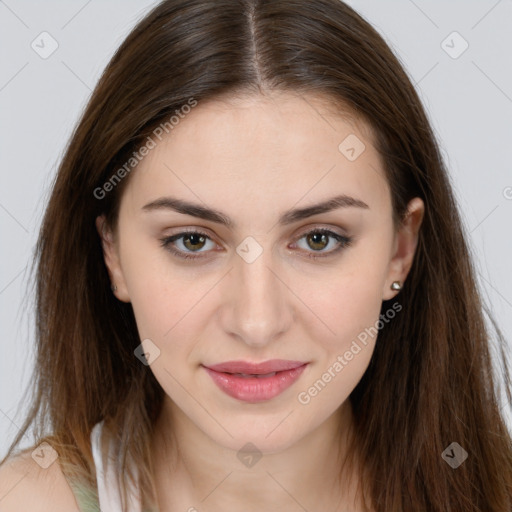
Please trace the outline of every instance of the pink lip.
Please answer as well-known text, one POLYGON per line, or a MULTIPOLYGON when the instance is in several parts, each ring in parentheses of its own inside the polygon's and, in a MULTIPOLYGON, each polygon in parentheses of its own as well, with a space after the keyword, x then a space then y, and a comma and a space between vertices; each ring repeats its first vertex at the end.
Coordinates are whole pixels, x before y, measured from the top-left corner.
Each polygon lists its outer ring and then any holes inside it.
POLYGON ((270 400, 284 391, 296 381, 309 363, 280 360, 272 360, 260 364, 246 363, 242 361, 235 361, 213 365, 209 367, 203 366, 217 386, 229 396, 250 403, 255 403, 270 400), (262 377, 242 377, 233 373, 239 373, 263 375, 276 372, 274 376, 262 377))

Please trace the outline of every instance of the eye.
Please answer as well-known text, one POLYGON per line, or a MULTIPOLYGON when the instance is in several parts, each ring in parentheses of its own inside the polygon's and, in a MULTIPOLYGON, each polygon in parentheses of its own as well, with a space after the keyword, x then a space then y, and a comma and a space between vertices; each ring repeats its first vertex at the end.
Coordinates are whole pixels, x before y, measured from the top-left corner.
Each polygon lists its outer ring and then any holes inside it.
POLYGON ((183 232, 164 238, 160 240, 162 246, 168 250, 173 254, 184 259, 192 259, 201 258, 201 256, 196 256, 186 252, 190 250, 193 252, 206 252, 198 250, 203 248, 207 240, 211 240, 207 234, 199 231, 186 231, 188 232, 183 232), (176 241, 180 241, 185 250, 180 249, 176 250, 174 247, 176 241))
POLYGON ((314 259, 319 258, 328 257, 350 246, 353 240, 351 237, 345 236, 324 228, 316 228, 316 229, 309 231, 301 236, 298 241, 305 239, 308 247, 313 249, 313 252, 307 251, 306 256, 314 259), (335 248, 328 251, 321 251, 330 245, 329 243, 334 240, 335 248))
MULTIPOLYGON (((353 239, 324 228, 317 228, 302 235, 297 241, 304 239, 313 252, 306 250, 306 256, 310 258, 317 258, 328 257, 351 245, 353 239), (328 251, 322 251, 327 247, 331 241, 335 241, 335 248, 328 251)), ((160 239, 161 245, 167 250, 176 256, 185 259, 194 259, 203 258, 203 256, 192 254, 197 253, 208 252, 208 250, 201 250, 206 246, 208 241, 215 245, 207 234, 196 230, 191 230, 160 239), (180 242, 183 248, 176 249, 176 242, 180 242)))

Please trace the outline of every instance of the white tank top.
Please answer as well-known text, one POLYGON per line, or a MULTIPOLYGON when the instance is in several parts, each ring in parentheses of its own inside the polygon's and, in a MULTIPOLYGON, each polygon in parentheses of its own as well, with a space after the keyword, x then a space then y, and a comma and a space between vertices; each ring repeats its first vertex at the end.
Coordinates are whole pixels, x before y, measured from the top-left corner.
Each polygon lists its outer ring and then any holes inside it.
MULTIPOLYGON (((121 507, 121 493, 114 476, 114 472, 111 461, 115 461, 115 450, 113 446, 109 446, 109 454, 107 466, 105 469, 101 456, 100 441, 103 424, 103 420, 94 426, 91 432, 91 446, 97 475, 98 495, 100 508, 102 511, 115 512, 141 512, 141 506, 138 488, 134 489, 130 484, 128 491, 128 508, 123 511, 121 507)), ((135 475, 138 476, 138 474, 135 467, 135 475)))

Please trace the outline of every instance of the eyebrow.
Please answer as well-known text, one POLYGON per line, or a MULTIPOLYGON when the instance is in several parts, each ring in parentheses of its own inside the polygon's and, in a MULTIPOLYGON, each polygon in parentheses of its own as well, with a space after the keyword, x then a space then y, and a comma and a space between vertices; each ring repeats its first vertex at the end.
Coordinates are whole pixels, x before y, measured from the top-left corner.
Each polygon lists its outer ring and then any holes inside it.
MULTIPOLYGON (((146 212, 169 209, 182 214, 188 215, 206 220, 232 228, 237 227, 232 219, 220 211, 191 202, 169 196, 159 198, 143 206, 142 210, 146 212)), ((278 221, 280 225, 288 225, 315 215, 335 210, 341 208, 353 207, 365 209, 370 209, 368 205, 364 202, 348 195, 342 194, 313 205, 301 208, 291 209, 283 213, 280 217, 278 221)))

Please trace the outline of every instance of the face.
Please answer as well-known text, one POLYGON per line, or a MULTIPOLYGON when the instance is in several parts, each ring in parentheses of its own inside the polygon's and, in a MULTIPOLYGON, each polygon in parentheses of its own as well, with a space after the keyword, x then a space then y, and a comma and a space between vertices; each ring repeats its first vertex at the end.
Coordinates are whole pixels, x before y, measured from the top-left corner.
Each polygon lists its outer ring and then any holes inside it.
POLYGON ((241 99, 199 103, 156 145, 131 174, 122 198, 116 232, 103 231, 101 216, 96 222, 103 241, 105 260, 119 300, 132 303, 142 346, 149 356, 150 368, 167 395, 166 406, 223 446, 236 449, 250 441, 263 452, 276 452, 297 442, 328 419, 340 408, 365 372, 373 352, 382 301, 399 293, 390 289, 393 280, 404 282, 413 258, 423 205, 418 197, 411 201, 409 223, 397 233, 393 229, 390 191, 368 127, 333 112, 320 97, 273 93, 271 97, 254 96, 241 99), (277 359, 305 363, 299 376, 276 396, 263 395, 274 385, 261 384, 259 395, 248 383, 237 385, 238 398, 222 390, 205 367, 233 360, 257 363, 277 359), (197 210, 177 211, 170 207, 170 198, 197 205, 197 210), (307 209, 341 195, 346 197, 322 212, 307 209), (216 211, 217 216, 199 217, 199 208, 216 211))

